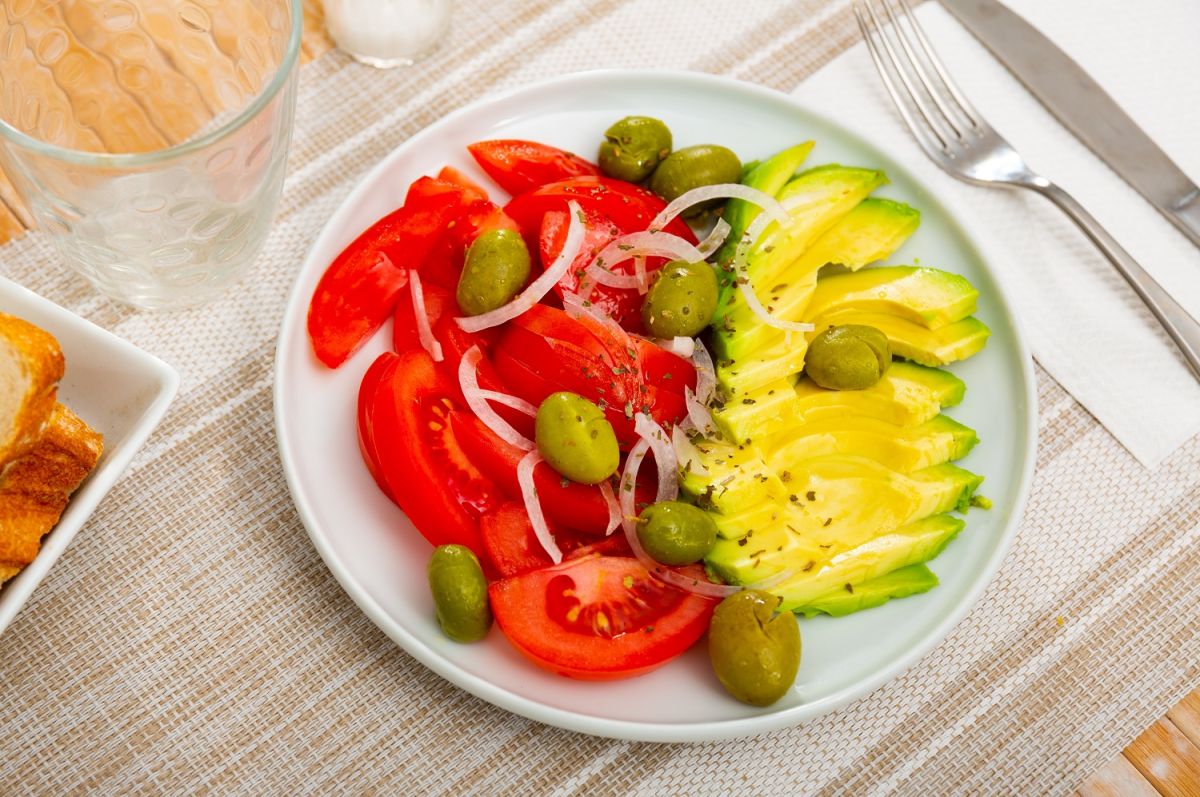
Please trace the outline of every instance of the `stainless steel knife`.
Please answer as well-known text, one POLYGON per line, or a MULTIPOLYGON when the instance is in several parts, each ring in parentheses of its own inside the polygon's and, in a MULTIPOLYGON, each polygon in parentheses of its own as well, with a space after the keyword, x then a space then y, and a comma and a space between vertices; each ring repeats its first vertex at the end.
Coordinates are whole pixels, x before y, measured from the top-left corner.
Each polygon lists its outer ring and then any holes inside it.
POLYGON ((1074 60, 1031 24, 996 0, 940 0, 941 4, 993 53, 1060 122, 1184 233, 1196 246, 1200 247, 1200 189, 1074 60))

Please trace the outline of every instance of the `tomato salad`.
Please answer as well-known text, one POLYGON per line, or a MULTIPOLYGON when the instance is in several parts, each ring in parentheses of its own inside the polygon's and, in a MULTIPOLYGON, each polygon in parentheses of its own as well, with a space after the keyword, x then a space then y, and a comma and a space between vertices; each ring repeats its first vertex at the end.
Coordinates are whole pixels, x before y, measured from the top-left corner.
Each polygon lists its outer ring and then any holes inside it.
MULTIPOLYGON (((460 568, 479 572, 480 615, 464 625, 485 631, 491 615, 511 644, 533 662, 560 675, 584 679, 615 679, 647 673, 680 655, 705 635, 718 602, 741 588, 715 583, 699 561, 716 532, 702 512, 698 531, 679 495, 679 453, 688 451, 687 433, 712 425, 706 406, 715 389, 713 365, 705 345, 695 338, 713 315, 709 305, 670 338, 654 338, 647 330, 673 330, 671 306, 686 316, 692 306, 655 295, 668 291, 667 267, 700 263, 715 306, 716 279, 705 262, 729 237, 730 225, 720 220, 702 242, 682 217, 731 195, 779 212, 773 198, 737 184, 681 187, 671 202, 636 184, 604 175, 596 165, 569 152, 531 141, 493 140, 468 147, 477 164, 511 197, 504 205, 451 166, 412 182, 402 206, 376 222, 334 259, 315 288, 307 318, 313 352, 326 367, 338 368, 391 318, 393 350, 377 357, 362 378, 357 407, 358 439, 365 464, 380 489, 400 507, 431 545, 452 547, 430 574, 444 630, 455 639, 479 638, 477 630, 454 631, 439 598, 460 568), (680 563, 662 554, 652 559, 639 539, 637 517, 649 506, 667 505, 663 551, 670 551, 676 535, 699 534, 699 553, 680 563), (575 471, 558 464, 547 441, 578 433, 578 444, 568 439, 564 462, 611 435, 603 466, 575 471), (640 468, 648 455, 657 467, 640 468)), ((670 290, 679 290, 691 276, 680 270, 670 290)), ((608 160, 622 157, 618 142, 608 148, 608 160)))

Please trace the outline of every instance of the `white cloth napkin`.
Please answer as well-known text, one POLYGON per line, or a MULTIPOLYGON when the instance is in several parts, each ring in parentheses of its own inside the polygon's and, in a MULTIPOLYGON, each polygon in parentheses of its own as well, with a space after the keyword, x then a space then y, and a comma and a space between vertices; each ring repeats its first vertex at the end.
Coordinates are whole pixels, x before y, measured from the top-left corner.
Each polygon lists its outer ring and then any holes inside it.
MULTIPOLYGON (((1152 467, 1200 430, 1200 388, 1163 332, 1111 266, 1052 204, 1030 192, 967 185, 944 174, 922 153, 894 109, 861 42, 805 81, 794 93, 799 100, 854 129, 941 190, 1000 258, 991 264, 1010 291, 1036 359, 1143 464, 1152 467)), ((931 1, 917 11, 923 27, 964 93, 1033 167, 1071 192, 1179 302, 1200 319, 1200 251, 1066 130, 942 7, 931 1)), ((1200 3, 1130 3, 1126 0, 1009 0, 1008 4, 1075 58, 1195 181, 1200 179, 1200 82, 1190 78, 1195 66, 1195 33, 1200 30, 1200 3)))

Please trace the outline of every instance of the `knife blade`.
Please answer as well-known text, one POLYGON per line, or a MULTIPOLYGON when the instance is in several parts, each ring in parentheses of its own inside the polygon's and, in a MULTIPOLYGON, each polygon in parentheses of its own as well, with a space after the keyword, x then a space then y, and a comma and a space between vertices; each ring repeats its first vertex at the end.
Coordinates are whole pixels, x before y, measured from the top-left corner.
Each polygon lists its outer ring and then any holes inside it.
POLYGON ((1065 127, 1184 233, 1194 245, 1200 247, 1200 189, 1072 58, 1024 19, 996 0, 940 0, 941 4, 995 56, 1065 127))

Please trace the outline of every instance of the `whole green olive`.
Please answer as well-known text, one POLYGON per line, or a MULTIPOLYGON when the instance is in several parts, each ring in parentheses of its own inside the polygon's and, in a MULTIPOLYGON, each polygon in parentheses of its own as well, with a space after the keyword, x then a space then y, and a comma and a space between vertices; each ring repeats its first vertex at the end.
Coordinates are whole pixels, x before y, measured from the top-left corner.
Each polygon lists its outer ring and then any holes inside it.
POLYGON ((470 549, 462 545, 452 544, 437 546, 428 564, 428 578, 434 602, 437 621, 447 637, 458 642, 471 642, 483 639, 493 622, 488 600, 488 585, 478 559, 470 549))
POLYGON ((477 237, 467 250, 456 293, 458 305, 465 314, 473 316, 488 312, 506 304, 521 291, 530 275, 531 263, 527 247, 520 233, 509 229, 498 229, 486 232, 477 237))
POLYGON ((574 393, 564 391, 551 394, 539 406, 535 421, 535 438, 538 451, 547 463, 561 475, 573 481, 586 484, 600 484, 618 469, 620 455, 617 440, 611 424, 597 405, 574 393))
POLYGON ((600 146, 598 162, 602 173, 607 176, 631 182, 640 182, 649 176, 664 158, 670 154, 672 146, 672 136, 668 127, 658 119, 641 116, 628 116, 615 123, 605 131, 605 142, 600 146))
POLYGON ((858 390, 867 388, 878 382, 890 366, 891 355, 888 337, 877 328, 864 325, 830 326, 813 338, 805 355, 805 373, 817 384, 824 388, 838 390, 858 390))
POLYGON ((782 599, 764 592, 744 590, 724 599, 714 611, 709 630, 709 655, 715 674, 729 693, 738 700, 756 706, 766 706, 772 704, 788 692, 795 680, 801 659, 801 642, 798 624, 790 612, 774 614, 782 599))
MULTIPOLYGON (((739 182, 742 172, 741 163, 735 153, 725 147, 714 145, 697 145, 674 151, 658 165, 651 178, 650 189, 668 202, 692 189, 707 185, 739 182)), ((692 208, 683 215, 688 216, 695 215, 720 203, 717 199, 692 208)))
POLYGON ((676 501, 663 501, 654 504, 644 510, 638 518, 637 527, 638 538, 646 552, 656 561, 672 566, 690 564, 698 561, 708 554, 715 544, 718 530, 715 523, 708 513, 694 506, 676 501))
POLYGON ((689 263, 685 261, 672 261, 664 266, 646 294, 642 307, 642 318, 647 331, 656 337, 667 338, 678 336, 692 337, 698 334, 708 325, 716 311, 719 293, 717 277, 713 268, 707 263, 689 263))

